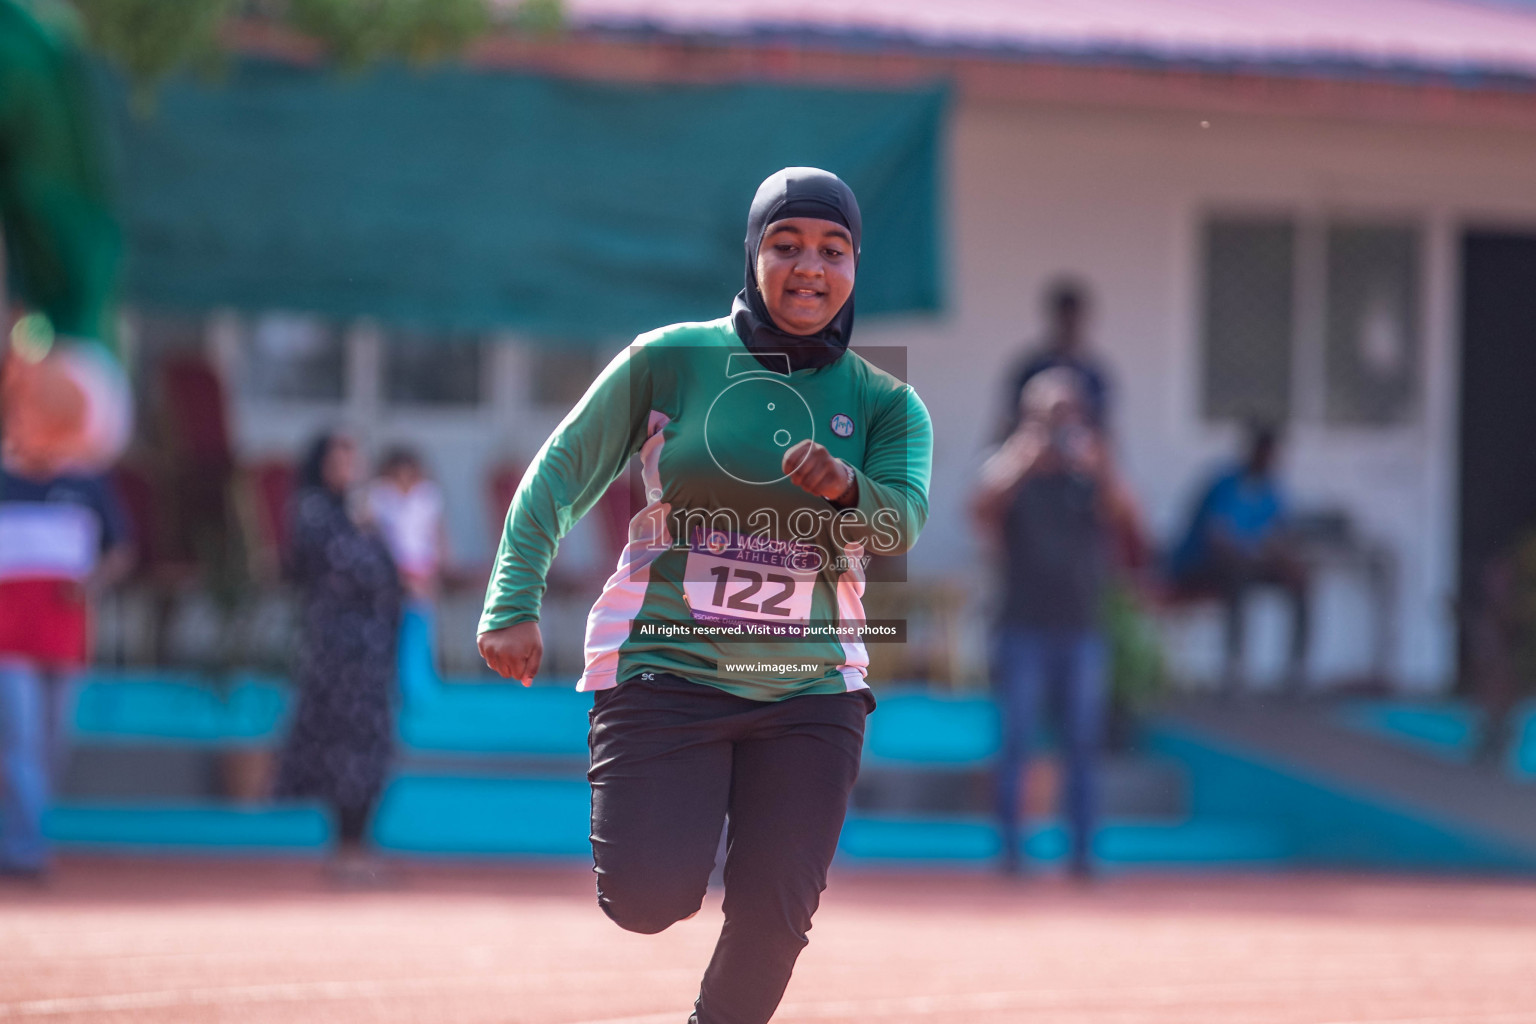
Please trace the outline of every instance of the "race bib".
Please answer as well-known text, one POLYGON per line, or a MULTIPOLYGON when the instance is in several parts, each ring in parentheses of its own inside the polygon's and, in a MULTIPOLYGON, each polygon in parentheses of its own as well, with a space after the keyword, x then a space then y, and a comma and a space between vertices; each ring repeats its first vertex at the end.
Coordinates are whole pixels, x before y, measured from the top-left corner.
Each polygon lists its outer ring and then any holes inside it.
POLYGON ((745 537, 724 531, 697 531, 691 539, 684 580, 684 593, 693 618, 700 621, 805 624, 811 617, 813 592, 820 560, 816 549, 811 545, 754 536, 745 537))

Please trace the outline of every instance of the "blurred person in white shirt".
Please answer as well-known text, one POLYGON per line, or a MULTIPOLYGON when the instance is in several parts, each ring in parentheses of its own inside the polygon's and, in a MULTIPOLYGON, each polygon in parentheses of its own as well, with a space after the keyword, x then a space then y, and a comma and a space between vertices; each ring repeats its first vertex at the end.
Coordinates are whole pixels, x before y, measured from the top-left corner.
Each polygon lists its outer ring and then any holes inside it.
POLYGON ((398 446, 388 449, 381 460, 376 479, 369 485, 366 496, 368 515, 380 531, 396 563, 406 594, 399 649, 399 676, 404 699, 409 704, 432 698, 439 681, 436 658, 435 603, 441 588, 446 552, 442 494, 437 484, 428 478, 420 456, 408 447, 398 446))

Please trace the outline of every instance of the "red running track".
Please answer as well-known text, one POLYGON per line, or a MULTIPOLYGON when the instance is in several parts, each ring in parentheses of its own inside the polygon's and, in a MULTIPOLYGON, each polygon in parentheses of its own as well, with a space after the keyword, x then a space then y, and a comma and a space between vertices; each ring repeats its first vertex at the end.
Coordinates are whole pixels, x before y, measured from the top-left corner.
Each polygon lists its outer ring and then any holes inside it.
MULTIPOLYGON (((777 1022, 1187 1024, 1536 1024, 1536 886, 1511 882, 1387 880, 1306 876, 1119 877, 1087 888, 969 876, 845 873, 835 877, 777 1022)), ((71 860, 44 890, 0 882, 0 1020, 181 1024, 277 1022, 511 1024, 683 1024, 720 921, 716 895, 698 917, 657 936, 630 935, 613 927, 592 903, 590 874, 579 869, 402 866, 395 889, 367 892, 332 892, 312 863, 71 860)))

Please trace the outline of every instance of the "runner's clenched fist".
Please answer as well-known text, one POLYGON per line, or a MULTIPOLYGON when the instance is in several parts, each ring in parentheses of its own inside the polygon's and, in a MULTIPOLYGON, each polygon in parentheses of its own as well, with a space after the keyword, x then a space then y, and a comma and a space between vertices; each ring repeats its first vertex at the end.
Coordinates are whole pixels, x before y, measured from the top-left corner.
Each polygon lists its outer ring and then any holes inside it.
POLYGON ((808 439, 791 446, 783 456, 782 468, 793 483, 810 493, 824 498, 838 505, 849 506, 857 502, 857 481, 853 470, 848 464, 835 457, 822 445, 808 439))
POLYGON ((528 621, 479 634, 477 641, 478 648, 487 665, 504 678, 516 679, 528 687, 538 671, 542 658, 543 648, 541 632, 537 621, 528 621))

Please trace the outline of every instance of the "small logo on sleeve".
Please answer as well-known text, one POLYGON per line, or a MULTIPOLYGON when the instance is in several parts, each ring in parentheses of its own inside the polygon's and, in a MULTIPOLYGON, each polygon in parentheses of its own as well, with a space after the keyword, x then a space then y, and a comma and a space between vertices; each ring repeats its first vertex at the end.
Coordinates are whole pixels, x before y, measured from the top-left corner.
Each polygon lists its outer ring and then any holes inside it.
POLYGON ((830 423, 832 433, 841 438, 847 438, 853 435, 855 428, 854 422, 848 415, 839 413, 833 416, 830 423))

